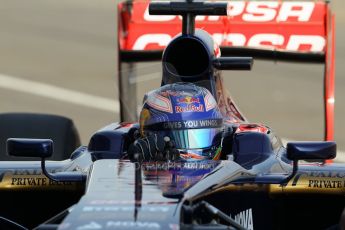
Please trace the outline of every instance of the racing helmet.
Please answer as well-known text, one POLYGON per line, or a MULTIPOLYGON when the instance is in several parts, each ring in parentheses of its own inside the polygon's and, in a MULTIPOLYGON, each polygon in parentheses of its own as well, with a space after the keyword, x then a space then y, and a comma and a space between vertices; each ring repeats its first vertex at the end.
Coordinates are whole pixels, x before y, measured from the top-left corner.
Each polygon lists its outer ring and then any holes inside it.
POLYGON ((146 94, 144 98, 143 107, 140 114, 140 130, 141 136, 145 136, 154 133, 160 138, 171 140, 174 145, 179 151, 181 158, 188 160, 193 160, 212 159, 215 151, 212 151, 219 141, 219 137, 222 131, 223 123, 223 118, 219 109, 216 101, 212 94, 205 88, 191 83, 175 83, 163 86, 146 94))

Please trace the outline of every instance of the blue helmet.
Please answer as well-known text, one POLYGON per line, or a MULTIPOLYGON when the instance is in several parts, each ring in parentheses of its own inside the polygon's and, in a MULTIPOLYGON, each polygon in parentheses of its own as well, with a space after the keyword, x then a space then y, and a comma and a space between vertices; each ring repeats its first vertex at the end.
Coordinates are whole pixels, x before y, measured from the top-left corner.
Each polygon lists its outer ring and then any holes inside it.
POLYGON ((200 87, 190 83, 176 83, 163 86, 156 90, 152 91, 145 95, 143 107, 140 116, 140 131, 143 137, 149 133, 154 133, 163 138, 168 137, 172 140, 176 147, 180 152, 181 157, 187 159, 208 159, 212 157, 214 151, 210 151, 215 144, 217 138, 222 131, 223 123, 223 118, 214 97, 206 88, 200 87))

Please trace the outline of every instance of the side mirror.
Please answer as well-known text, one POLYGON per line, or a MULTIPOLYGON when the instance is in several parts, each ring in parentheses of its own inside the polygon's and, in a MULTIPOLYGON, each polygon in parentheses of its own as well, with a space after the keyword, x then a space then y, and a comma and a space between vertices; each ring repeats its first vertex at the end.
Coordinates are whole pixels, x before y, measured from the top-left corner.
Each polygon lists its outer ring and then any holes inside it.
POLYGON ((213 61, 213 67, 219 70, 251 70, 253 63, 253 58, 251 57, 218 57, 220 58, 215 58, 213 61))
POLYGON ((332 159, 336 157, 336 143, 331 141, 323 142, 291 142, 287 144, 287 158, 291 160, 321 160, 332 159))
POLYGON ((336 157, 336 143, 332 141, 325 141, 323 142, 289 142, 287 145, 287 158, 293 161, 293 166, 292 173, 281 182, 281 184, 286 184, 291 179, 295 176, 298 170, 298 160, 321 160, 332 159, 336 157))
POLYGON ((12 156, 23 157, 34 157, 47 158, 52 156, 53 150, 53 141, 49 139, 38 139, 16 138, 9 138, 7 141, 7 151, 8 155, 12 156))
POLYGON ((60 182, 82 182, 86 181, 86 175, 83 173, 78 171, 64 172, 49 173, 45 165, 45 159, 52 156, 53 152, 53 141, 49 139, 39 139, 17 138, 8 138, 7 141, 7 152, 10 156, 25 157, 36 157, 41 158, 41 168, 44 175, 53 181, 60 182))

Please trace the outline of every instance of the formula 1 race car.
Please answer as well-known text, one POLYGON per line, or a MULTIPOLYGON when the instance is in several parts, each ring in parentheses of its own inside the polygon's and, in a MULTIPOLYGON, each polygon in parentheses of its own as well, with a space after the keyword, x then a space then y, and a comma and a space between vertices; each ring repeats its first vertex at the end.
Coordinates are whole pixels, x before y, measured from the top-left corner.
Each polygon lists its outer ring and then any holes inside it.
POLYGON ((334 87, 334 22, 327 1, 300 2, 254 1, 208 2, 187 0, 175 2, 126 1, 118 4, 119 73, 121 122, 110 124, 94 133, 87 146, 80 146, 78 133, 71 120, 61 116, 29 114, 1 114, 0 118, 2 155, 0 165, 0 229, 75 229, 79 230, 96 229, 332 229, 345 228, 342 216, 345 205, 345 164, 330 162, 336 155, 336 145, 333 141, 334 87), (253 62, 252 57, 259 58, 324 63, 326 67, 325 76, 325 141, 313 142, 289 142, 285 147, 269 126, 248 122, 225 91, 220 70, 250 70, 253 62), (137 115, 137 103, 132 94, 133 86, 123 68, 131 68, 138 61, 162 60, 162 72, 161 87, 145 96, 139 121, 137 115), (213 119, 201 120, 170 121, 163 120, 179 114, 201 114, 211 114, 213 119), (196 143, 217 145, 217 149, 210 159, 206 157, 192 147, 196 143), (158 127, 151 123, 146 127, 155 132, 154 136, 143 136, 143 124, 157 114, 164 126, 158 127), (201 89, 201 94, 188 96, 182 93, 191 89, 201 89), (157 133, 162 128, 172 136, 165 136, 160 142, 157 133), (177 146, 182 146, 188 144, 193 153, 187 153, 177 146), (181 133, 188 133, 193 128, 194 137, 181 137, 181 133), (211 136, 209 131, 215 127, 222 131, 211 136), (218 111, 222 118, 220 123, 214 118, 218 111), (182 34, 179 28, 182 22, 182 34))

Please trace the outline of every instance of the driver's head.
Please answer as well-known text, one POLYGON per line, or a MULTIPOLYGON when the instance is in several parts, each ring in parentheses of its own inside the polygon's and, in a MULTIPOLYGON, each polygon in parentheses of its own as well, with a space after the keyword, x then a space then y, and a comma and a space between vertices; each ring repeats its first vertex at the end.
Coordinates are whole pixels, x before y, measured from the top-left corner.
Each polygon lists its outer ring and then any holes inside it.
POLYGON ((142 136, 153 134, 157 134, 158 137, 163 139, 169 137, 179 151, 182 158, 199 160, 202 159, 209 159, 213 158, 214 148, 219 139, 222 129, 223 119, 218 107, 216 101, 210 92, 206 88, 200 87, 190 83, 175 83, 164 86, 145 95, 143 107, 140 116, 140 131, 142 136))

